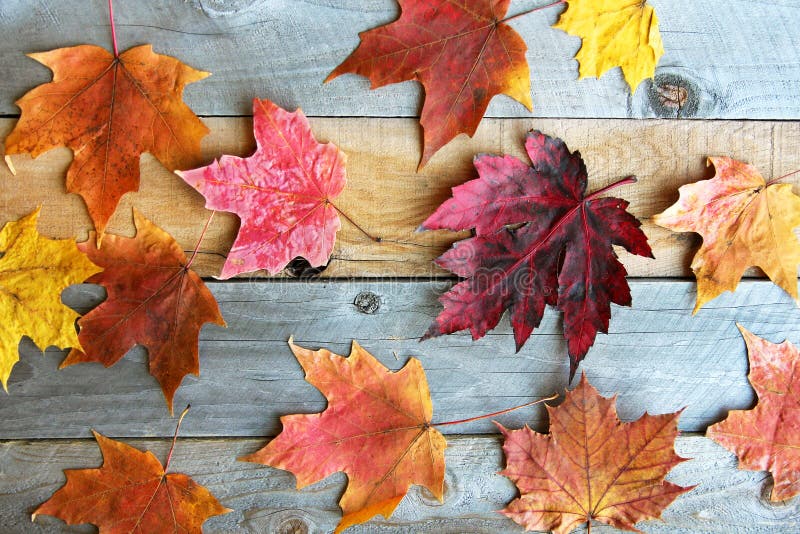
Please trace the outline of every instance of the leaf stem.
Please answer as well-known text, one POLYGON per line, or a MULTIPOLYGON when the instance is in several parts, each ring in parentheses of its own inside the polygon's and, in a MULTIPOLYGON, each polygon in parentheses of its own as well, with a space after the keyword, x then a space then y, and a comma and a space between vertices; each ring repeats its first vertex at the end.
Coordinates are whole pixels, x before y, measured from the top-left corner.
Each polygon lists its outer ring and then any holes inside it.
POLYGON ((197 255, 201 244, 204 238, 216 211, 214 210, 209 217, 203 229, 193 252, 185 267, 187 269, 191 266, 197 255))
POLYGON ((629 184, 636 183, 638 180, 636 176, 629 176, 625 178, 609 185, 587 196, 584 200, 590 200, 596 198, 605 193, 618 187, 629 184))
POLYGON ((800 173, 800 169, 794 171, 779 177, 773 179, 767 182, 767 186, 773 185, 778 182, 784 179, 794 175, 800 173))
POLYGON ((115 58, 119 58, 118 46, 116 32, 114 17, 113 4, 113 0, 108 0, 109 15, 111 32, 113 46, 113 50, 115 58))
POLYGON ((183 411, 180 416, 175 430, 171 446, 167 456, 166 461, 164 468, 164 472, 167 472, 172 458, 178 435, 179 430, 182 422, 184 418, 190 409, 191 405, 189 404, 183 411))
POLYGON ((558 0, 546 5, 534 8, 528 10, 506 18, 501 21, 503 22, 508 22, 520 17, 524 16, 528 14, 544 10, 561 4, 565 4, 567 0, 558 0))
POLYGON ((461 420, 438 423, 432 423, 431 426, 436 427, 454 425, 462 424, 498 416, 520 409, 552 400, 558 398, 558 393, 551 396, 514 407, 488 414, 483 415, 461 420))
POLYGON ((345 213, 329 200, 328 199, 327 203, 334 208, 337 212, 353 226, 373 242, 378 243, 382 243, 382 238, 374 236, 368 232, 358 224, 345 213))

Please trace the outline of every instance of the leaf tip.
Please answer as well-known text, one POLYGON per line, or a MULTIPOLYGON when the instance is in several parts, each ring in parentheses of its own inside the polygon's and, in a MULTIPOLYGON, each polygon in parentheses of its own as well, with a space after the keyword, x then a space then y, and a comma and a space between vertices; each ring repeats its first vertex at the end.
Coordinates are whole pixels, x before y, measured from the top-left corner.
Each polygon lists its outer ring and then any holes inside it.
POLYGON ((7 166, 12 175, 16 176, 17 174, 16 170, 11 159, 10 155, 5 155, 4 159, 7 166))

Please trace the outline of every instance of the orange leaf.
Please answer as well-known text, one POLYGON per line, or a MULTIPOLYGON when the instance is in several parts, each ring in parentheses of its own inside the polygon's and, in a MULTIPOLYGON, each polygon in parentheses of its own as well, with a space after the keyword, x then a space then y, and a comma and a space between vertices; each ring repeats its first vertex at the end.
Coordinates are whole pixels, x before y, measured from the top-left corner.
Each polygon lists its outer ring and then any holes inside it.
POLYGON ((100 239, 122 195, 139 189, 139 155, 150 151, 169 171, 194 165, 200 155, 200 141, 209 131, 181 99, 185 85, 205 78, 210 74, 192 69, 174 58, 153 53, 151 45, 136 46, 115 57, 103 48, 88 44, 29 55, 53 71, 53 81, 31 90, 16 103, 22 110, 21 118, 6 140, 6 160, 10 163, 9 154, 29 153, 35 157, 57 146, 65 146, 73 150, 74 159, 67 172, 67 190, 83 196, 100 239))
POLYGON ((758 404, 751 410, 741 410, 731 411, 726 420, 711 426, 706 433, 708 437, 738 455, 740 469, 771 472, 775 482, 770 498, 774 502, 786 500, 800 494, 800 408, 800 354, 795 346, 786 340, 780 344, 773 344, 755 335, 738 325, 747 345, 750 365, 749 380, 758 397, 758 404))
POLYGON ((242 459, 290 471, 296 476, 298 489, 317 482, 338 471, 344 471, 348 476, 348 486, 340 502, 344 514, 336 533, 353 525, 365 522, 377 514, 389 518, 412 484, 424 485, 441 501, 443 494, 445 437, 431 426, 432 408, 427 382, 420 362, 412 357, 399 372, 391 372, 354 341, 349 359, 324 350, 313 351, 294 345, 290 338, 290 347, 306 373, 306 380, 318 388, 329 401, 328 409, 318 414, 282 416, 283 431, 264 448, 242 459))
POLYGON ((138 343, 148 348, 150 373, 159 381, 171 412, 174 393, 187 373, 199 375, 198 340, 200 330, 206 321, 225 326, 216 301, 199 276, 190 269, 184 253, 172 237, 134 210, 134 217, 137 233, 133 239, 109 234, 99 249, 92 238, 78 246, 92 261, 104 268, 103 272, 90 278, 87 282, 103 285, 108 293, 108 299, 79 320, 79 339, 84 350, 73 349, 63 363, 62 367, 85 362, 99 362, 107 367, 113 365, 138 343))
POLYGON ((678 202, 653 218, 656 224, 677 232, 697 232, 703 237, 703 244, 693 259, 692 267, 697 279, 697 300, 694 312, 725 291, 734 291, 746 269, 751 266, 759 266, 771 280, 797 299, 797 270, 800 263, 800 243, 793 232, 794 227, 800 226, 800 197, 794 195, 790 184, 768 184, 755 168, 745 163, 725 157, 708 158, 716 169, 716 176, 712 179, 682 186, 678 202))
POLYGON ((577 388, 568 392, 562 405, 548 409, 550 421, 550 435, 539 434, 526 427, 519 430, 508 430, 498 424, 505 438, 504 449, 508 466, 502 473, 516 484, 522 495, 501 512, 529 530, 551 530, 559 534, 568 533, 581 524, 595 520, 621 529, 632 530, 638 521, 659 518, 662 512, 676 497, 690 490, 663 480, 669 471, 684 460, 675 454, 673 446, 677 433, 678 413, 653 416, 646 414, 635 422, 621 423, 616 416, 615 399, 604 399, 588 382, 584 374, 577 388))
POLYGON ((160 461, 150 452, 143 451, 93 432, 104 457, 103 467, 95 469, 64 470, 68 482, 33 512, 33 520, 40 514, 55 516, 70 524, 91 523, 99 527, 101 534, 141 532, 175 532, 202 533, 201 526, 208 518, 230 512, 208 490, 183 474, 167 474, 160 461))
POLYGON ((369 78, 373 89, 389 84, 411 80, 418 80, 425 88, 425 100, 420 120, 424 130, 424 150, 420 165, 424 166, 435 153, 460 133, 473 135, 491 100, 495 95, 506 94, 532 110, 530 74, 525 55, 527 47, 517 32, 503 21, 511 0, 465 0, 458 2, 447 0, 398 0, 402 11, 401 17, 392 23, 360 34, 361 42, 358 48, 328 76, 326 82, 346 73, 354 73, 369 78))

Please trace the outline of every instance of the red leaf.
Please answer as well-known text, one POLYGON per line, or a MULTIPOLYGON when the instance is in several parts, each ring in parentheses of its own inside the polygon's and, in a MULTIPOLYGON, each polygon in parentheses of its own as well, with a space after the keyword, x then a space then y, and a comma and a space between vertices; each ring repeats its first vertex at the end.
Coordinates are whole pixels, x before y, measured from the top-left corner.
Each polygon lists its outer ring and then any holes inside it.
POLYGON ((137 233, 133 238, 107 234, 100 249, 94 238, 79 245, 79 249, 105 271, 91 277, 87 282, 103 285, 109 297, 77 322, 80 328, 79 339, 83 351, 74 347, 60 367, 87 362, 98 362, 108 367, 116 363, 132 348, 138 344, 147 347, 149 358, 149 371, 159 382, 170 410, 175 392, 186 374, 199 375, 198 340, 200 329, 207 322, 226 326, 215 299, 200 277, 191 269, 181 248, 171 236, 134 210, 134 217, 137 233))
POLYGON ((358 48, 328 76, 327 82, 345 73, 355 73, 369 78, 373 89, 393 83, 416 79, 424 85, 425 99, 420 120, 424 130, 424 151, 420 165, 424 165, 441 148, 460 133, 473 135, 492 98, 499 94, 505 94, 517 100, 530 110, 532 106, 529 69, 525 55, 527 47, 517 32, 503 21, 511 0, 463 0, 459 2, 448 0, 398 0, 402 10, 401 17, 392 23, 360 34, 361 42, 358 48))
POLYGON ((236 213, 241 219, 240 230, 224 265, 220 278, 229 278, 238 274, 264 269, 275 275, 297 256, 305 257, 314 268, 326 264, 332 252, 336 234, 341 225, 336 208, 330 201, 340 194, 345 185, 345 155, 333 143, 321 144, 315 140, 308 121, 301 111, 287 112, 268 100, 254 99, 254 132, 257 144, 257 151, 248 158, 225 156, 208 166, 179 173, 182 178, 206 197, 206 208, 236 213))
POLYGON ((504 310, 509 309, 518 351, 522 347, 543 316, 545 304, 556 306, 564 315, 564 333, 568 343, 572 376, 599 332, 607 333, 610 316, 610 304, 631 305, 631 296, 624 269, 611 245, 620 245, 636 255, 652 257, 652 253, 638 220, 626 211, 629 202, 616 198, 598 198, 604 191, 634 180, 627 179, 588 196, 586 167, 578 152, 570 153, 564 141, 533 131, 527 135, 526 148, 533 164, 529 166, 512 156, 479 155, 474 162, 481 177, 453 189, 453 198, 445 202, 423 225, 422 229, 476 230, 478 236, 458 242, 435 263, 466 279, 440 298, 445 307, 422 339, 469 329, 476 340, 498 324, 504 310), (514 231, 505 225, 528 223, 514 231))
POLYGON ((780 344, 775 344, 759 337, 738 325, 747 345, 750 367, 749 380, 758 397, 758 404, 752 410, 735 410, 730 412, 725 420, 709 427, 706 436, 738 455, 740 469, 756 471, 769 471, 773 474, 774 485, 769 498, 774 502, 788 500, 800 494, 800 391, 800 354, 795 346, 787 340, 780 344))
POLYGON ((320 390, 328 400, 328 408, 321 413, 288 415, 281 418, 283 431, 262 449, 241 459, 288 470, 296 476, 298 489, 317 482, 338 471, 344 471, 348 477, 348 485, 340 501, 344 516, 334 532, 340 532, 351 526, 368 521, 377 514, 389 518, 412 484, 424 486, 439 500, 443 500, 446 444, 444 436, 431 425, 432 407, 427 381, 421 363, 412 357, 400 371, 392 372, 354 341, 350 356, 346 358, 324 349, 314 351, 295 345, 290 337, 289 345, 306 374, 306 380, 320 390))

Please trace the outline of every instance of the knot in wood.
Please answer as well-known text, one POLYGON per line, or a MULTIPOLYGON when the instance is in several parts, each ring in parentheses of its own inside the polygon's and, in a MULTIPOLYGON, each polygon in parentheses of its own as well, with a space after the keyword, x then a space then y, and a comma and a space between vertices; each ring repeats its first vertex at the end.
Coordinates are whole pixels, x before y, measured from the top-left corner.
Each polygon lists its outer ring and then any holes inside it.
POLYGON ((363 291, 357 295, 353 303, 359 312, 366 314, 373 314, 377 312, 381 305, 381 300, 378 295, 370 291, 363 291))
POLYGON ((191 5, 202 12, 207 16, 211 18, 215 18, 233 16, 252 9, 260 4, 264 3, 264 0, 190 0, 191 5))
POLYGON ((699 90, 694 83, 680 76, 671 73, 657 74, 649 88, 649 98, 652 109, 659 117, 668 118, 678 118, 691 117, 697 115, 699 104, 699 90))
POLYGON ((308 526, 302 518, 289 518, 282 521, 278 526, 276 530, 277 534, 308 534, 309 530, 308 526))

